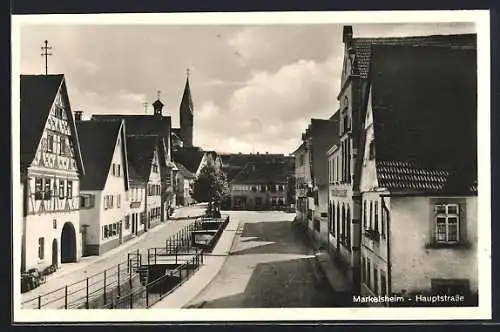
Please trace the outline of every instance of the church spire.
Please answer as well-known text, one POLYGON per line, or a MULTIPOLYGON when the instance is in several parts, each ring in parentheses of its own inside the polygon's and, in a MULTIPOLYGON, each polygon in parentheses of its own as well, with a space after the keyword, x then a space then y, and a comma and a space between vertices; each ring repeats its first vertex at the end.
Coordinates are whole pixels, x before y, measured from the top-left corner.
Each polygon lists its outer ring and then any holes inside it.
POLYGON ((188 110, 192 113, 194 108, 190 90, 189 79, 189 72, 190 74, 189 67, 186 71, 186 82, 183 95, 182 98, 180 107, 182 113, 183 109, 188 110))
POLYGON ((186 71, 187 76, 186 78, 186 82, 179 110, 180 114, 180 132, 184 147, 193 147, 193 126, 194 122, 193 115, 194 108, 191 94, 190 90, 189 79, 189 68, 186 71))

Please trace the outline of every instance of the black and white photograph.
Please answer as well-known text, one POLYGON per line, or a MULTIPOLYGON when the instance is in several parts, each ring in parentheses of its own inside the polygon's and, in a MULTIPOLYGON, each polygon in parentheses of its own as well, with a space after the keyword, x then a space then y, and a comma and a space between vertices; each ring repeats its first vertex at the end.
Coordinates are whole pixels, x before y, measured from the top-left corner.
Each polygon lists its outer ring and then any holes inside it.
POLYGON ((12 16, 12 39, 13 218, 14 318, 20 322, 90 321, 186 321, 478 319, 491 319, 489 19, 488 11, 245 13, 33 15, 12 16))

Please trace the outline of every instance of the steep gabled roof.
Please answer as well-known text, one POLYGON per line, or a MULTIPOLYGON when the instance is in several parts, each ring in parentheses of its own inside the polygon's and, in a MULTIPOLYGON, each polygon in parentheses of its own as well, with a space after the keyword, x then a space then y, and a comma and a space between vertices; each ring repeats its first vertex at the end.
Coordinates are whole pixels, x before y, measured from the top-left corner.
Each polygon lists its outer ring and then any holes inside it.
POLYGON ((86 174, 80 179, 80 190, 101 190, 104 188, 109 171, 118 136, 122 127, 122 121, 77 121, 76 124, 80 141, 83 159, 86 166, 86 174))
POLYGON ((170 139, 171 123, 171 118, 168 116, 157 117, 150 115, 131 115, 109 114, 94 114, 91 119, 100 120, 113 120, 122 119, 126 121, 127 134, 134 135, 158 135, 165 140, 170 139))
POLYGON ((34 158, 46 124, 50 112, 58 92, 60 91, 68 106, 67 112, 68 120, 72 133, 71 137, 75 151, 75 158, 79 169, 82 174, 85 172, 83 165, 78 137, 76 130, 73 116, 67 94, 65 81, 63 73, 55 75, 20 75, 20 82, 20 149, 21 169, 24 170, 30 165, 34 158))
POLYGON ((196 177, 196 175, 192 172, 187 169, 184 165, 179 162, 175 162, 175 164, 180 174, 186 179, 195 179, 196 177))
POLYGON ((477 74, 476 51, 470 50, 436 47, 423 47, 376 45, 372 51, 372 59, 369 79, 371 83, 372 105, 375 140, 375 152, 379 185, 392 191, 469 194, 477 181, 477 74))
POLYGON ((159 152, 162 166, 166 166, 168 151, 168 142, 170 142, 171 124, 171 118, 167 116, 158 117, 150 115, 132 115, 110 114, 92 114, 92 120, 104 121, 111 120, 125 120, 127 135, 158 135, 164 142, 160 144, 160 148, 159 152))
POLYGON ((352 45, 356 53, 357 68, 361 78, 367 78, 372 51, 373 45, 389 45, 412 46, 425 46, 444 47, 450 49, 467 49, 472 50, 476 49, 476 34, 461 34, 459 35, 438 35, 422 36, 400 37, 372 38, 354 38, 352 45))
POLYGON ((191 173, 196 173, 206 152, 201 150, 189 149, 182 149, 177 151, 172 152, 172 155, 174 162, 178 162, 185 166, 191 173))
POLYGON ((234 184, 266 184, 271 183, 280 184, 286 184, 289 176, 293 175, 295 169, 290 164, 282 162, 248 162, 245 166, 235 177, 231 182, 234 184))
POLYGON ((136 172, 136 176, 141 180, 145 182, 148 182, 150 174, 152 162, 154 156, 154 152, 158 146, 159 137, 156 135, 127 135, 127 146, 129 163, 131 164, 136 172))

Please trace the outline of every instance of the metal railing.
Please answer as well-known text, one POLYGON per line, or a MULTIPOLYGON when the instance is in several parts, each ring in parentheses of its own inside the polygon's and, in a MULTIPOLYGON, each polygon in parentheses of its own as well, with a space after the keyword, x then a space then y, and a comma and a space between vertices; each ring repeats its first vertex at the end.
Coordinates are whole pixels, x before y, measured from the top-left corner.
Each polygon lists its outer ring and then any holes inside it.
POLYGON ((61 309, 84 308, 89 309, 108 305, 115 295, 119 296, 138 287, 144 266, 160 264, 185 264, 196 257, 198 264, 203 264, 203 251, 212 249, 221 232, 217 232, 217 239, 213 239, 210 244, 210 248, 197 248, 192 245, 192 232, 203 228, 203 223, 218 221, 225 226, 229 220, 228 216, 224 218, 213 218, 203 217, 195 219, 194 223, 186 226, 165 240, 165 247, 148 248, 142 251, 138 249, 127 254, 127 259, 112 267, 83 279, 27 300, 21 303, 24 308, 38 309, 45 308, 61 309))
POLYGON ((183 264, 171 270, 166 271, 166 273, 159 277, 135 288, 131 287, 127 293, 123 294, 114 294, 110 302, 99 307, 101 309, 121 309, 144 308, 148 308, 155 304, 167 296, 189 279, 199 268, 203 263, 203 252, 199 251, 198 254, 188 260, 183 264))

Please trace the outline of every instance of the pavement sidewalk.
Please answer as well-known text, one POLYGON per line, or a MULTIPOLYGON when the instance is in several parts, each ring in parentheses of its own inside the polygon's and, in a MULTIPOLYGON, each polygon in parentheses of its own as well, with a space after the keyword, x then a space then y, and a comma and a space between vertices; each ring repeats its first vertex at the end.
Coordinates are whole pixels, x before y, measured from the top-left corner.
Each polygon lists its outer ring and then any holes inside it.
POLYGON ((119 246, 108 251, 98 256, 89 256, 81 257, 78 262, 61 264, 56 272, 47 276, 45 284, 41 285, 41 288, 36 288, 23 294, 23 297, 29 298, 31 296, 37 296, 46 283, 66 276, 76 272, 87 268, 92 265, 119 254, 128 252, 128 249, 144 239, 144 237, 150 234, 158 232, 164 229, 171 221, 193 219, 197 218, 200 214, 199 211, 193 211, 193 207, 182 207, 176 210, 176 217, 172 217, 164 222, 159 224, 145 232, 125 242, 119 246), (192 215, 192 217, 188 218, 187 217, 192 215))
POLYGON ((352 288, 350 282, 346 277, 344 273, 333 261, 330 255, 327 251, 317 251, 315 254, 316 259, 320 268, 328 280, 334 290, 338 292, 351 292, 352 288))
POLYGON ((197 272, 182 285, 172 293, 152 307, 153 309, 170 308, 183 308, 187 306, 189 302, 205 289, 216 276, 222 268, 228 256, 235 238, 237 234, 241 231, 239 228, 239 221, 236 219, 231 219, 222 234, 217 244, 211 254, 204 255, 204 264, 197 272))

